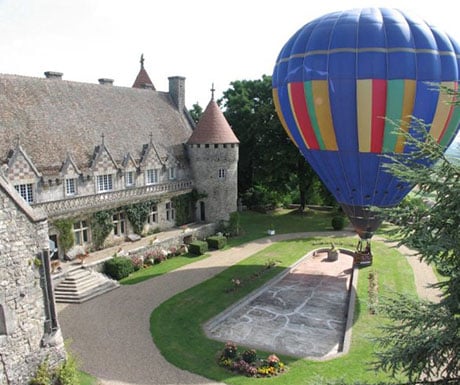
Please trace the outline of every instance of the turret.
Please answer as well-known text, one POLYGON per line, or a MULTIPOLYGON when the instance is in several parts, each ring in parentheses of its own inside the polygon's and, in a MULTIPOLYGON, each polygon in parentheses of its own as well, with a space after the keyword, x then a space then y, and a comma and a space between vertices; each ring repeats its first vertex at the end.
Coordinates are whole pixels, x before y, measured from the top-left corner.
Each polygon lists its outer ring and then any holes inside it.
POLYGON ((212 222, 229 219, 229 214, 237 210, 237 200, 238 196, 237 185, 237 170, 239 150, 239 141, 218 106, 214 99, 214 89, 212 97, 197 125, 187 143, 188 153, 197 191, 207 195, 198 202, 197 220, 212 222))

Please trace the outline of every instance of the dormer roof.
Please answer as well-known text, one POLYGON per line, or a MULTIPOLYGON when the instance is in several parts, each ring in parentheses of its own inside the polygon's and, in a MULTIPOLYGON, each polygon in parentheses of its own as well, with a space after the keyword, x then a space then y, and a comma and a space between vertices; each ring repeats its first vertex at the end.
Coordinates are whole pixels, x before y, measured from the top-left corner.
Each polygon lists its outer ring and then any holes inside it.
POLYGON ((201 117, 187 143, 190 144, 235 144, 240 142, 234 133, 222 112, 213 98, 212 98, 201 117))

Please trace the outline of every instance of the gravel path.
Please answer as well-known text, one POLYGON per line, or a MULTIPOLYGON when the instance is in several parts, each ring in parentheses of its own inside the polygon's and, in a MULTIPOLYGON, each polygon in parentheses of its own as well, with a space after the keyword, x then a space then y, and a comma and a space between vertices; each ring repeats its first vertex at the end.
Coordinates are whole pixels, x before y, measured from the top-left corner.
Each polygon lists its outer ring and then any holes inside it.
MULTIPOLYGON (((59 318, 64 338, 72 340, 71 349, 81 360, 81 366, 83 370, 97 377, 103 385, 118 385, 217 384, 208 379, 177 368, 165 360, 153 342, 149 328, 149 321, 152 310, 174 295, 196 285, 277 241, 283 240, 316 236, 351 236, 351 232, 339 233, 329 233, 304 233, 277 235, 272 237, 266 237, 259 240, 223 251, 213 251, 208 258, 188 265, 164 275, 130 286, 124 286, 79 305, 59 305, 59 318)), ((430 268, 423 267, 415 257, 408 257, 409 261, 413 267, 417 278, 416 282, 418 291, 425 299, 426 285, 436 279, 430 268)))

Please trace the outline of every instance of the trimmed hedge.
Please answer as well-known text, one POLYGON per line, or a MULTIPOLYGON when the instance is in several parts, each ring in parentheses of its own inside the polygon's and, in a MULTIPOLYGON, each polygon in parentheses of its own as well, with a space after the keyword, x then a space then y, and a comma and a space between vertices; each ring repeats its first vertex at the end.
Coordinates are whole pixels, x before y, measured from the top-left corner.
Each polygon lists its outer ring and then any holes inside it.
POLYGON ((112 259, 108 260, 104 263, 104 270, 106 274, 116 280, 120 280, 124 278, 129 276, 134 270, 134 265, 131 259, 126 258, 122 257, 113 257, 112 259))
POLYGON ((192 242, 188 245, 188 249, 189 253, 196 255, 201 255, 208 251, 208 243, 205 241, 201 241, 197 240, 192 242))
POLYGON ((225 236, 221 235, 217 235, 215 236, 211 236, 206 239, 209 249, 222 249, 227 243, 227 239, 225 236))
POLYGON ((343 216, 337 215, 332 218, 331 224, 333 229, 337 231, 340 230, 342 230, 345 226, 345 219, 343 216))

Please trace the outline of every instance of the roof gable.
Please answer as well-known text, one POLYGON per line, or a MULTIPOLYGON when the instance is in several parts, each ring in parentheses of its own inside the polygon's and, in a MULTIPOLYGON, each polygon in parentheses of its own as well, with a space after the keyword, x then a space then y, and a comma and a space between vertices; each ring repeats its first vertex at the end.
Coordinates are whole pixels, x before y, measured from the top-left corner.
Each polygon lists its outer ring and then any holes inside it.
POLYGON ((18 144, 15 149, 11 152, 8 160, 7 175, 10 180, 20 180, 37 178, 41 178, 41 173, 37 169, 22 147, 18 144))
POLYGON ((109 173, 120 168, 112 156, 107 148, 103 142, 100 146, 96 146, 93 158, 90 167, 94 174, 102 174, 109 173))
POLYGON ((66 159, 63 164, 61 169, 60 172, 62 176, 76 176, 81 174, 80 170, 79 169, 75 163, 70 153, 68 153, 66 159))

